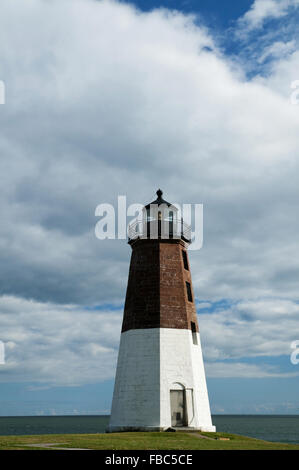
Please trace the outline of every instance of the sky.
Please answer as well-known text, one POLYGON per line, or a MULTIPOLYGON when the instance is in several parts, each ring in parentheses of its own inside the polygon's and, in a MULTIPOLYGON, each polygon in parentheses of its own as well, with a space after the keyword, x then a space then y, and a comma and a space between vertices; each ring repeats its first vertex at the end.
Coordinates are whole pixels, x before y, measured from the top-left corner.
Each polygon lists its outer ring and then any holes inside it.
POLYGON ((299 246, 298 242, 299 118, 299 56, 299 0, 180 1, 44 0, 2 0, 0 20, 0 79, 5 85, 5 104, 0 104, 0 338, 5 346, 5 364, 0 364, 0 415, 108 414, 110 410, 131 249, 125 240, 98 240, 95 235, 95 208, 102 203, 116 204, 119 195, 126 195, 128 204, 151 202, 160 186, 168 202, 204 204, 203 249, 189 252, 212 414, 299 413, 299 365, 291 364, 292 342, 299 340, 299 246))

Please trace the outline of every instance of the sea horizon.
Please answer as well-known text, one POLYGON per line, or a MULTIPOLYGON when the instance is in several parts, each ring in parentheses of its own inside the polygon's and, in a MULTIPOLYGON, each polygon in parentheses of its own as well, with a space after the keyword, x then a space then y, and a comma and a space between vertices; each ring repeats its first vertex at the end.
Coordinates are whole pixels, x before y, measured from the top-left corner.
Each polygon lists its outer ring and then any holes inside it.
MULTIPOLYGON (((101 434, 105 432, 109 422, 110 414, 79 415, 38 415, 0 416, 0 436, 11 435, 76 434, 101 434)), ((222 432, 241 435, 273 442, 279 442, 293 444, 299 444, 299 414, 212 414, 212 422, 216 427, 218 432, 222 432)))
MULTIPOLYGON (((60 416, 65 417, 69 417, 92 416, 110 416, 110 414, 104 413, 94 413, 66 414, 62 414, 59 413, 55 414, 35 414, 5 415, 0 415, 0 418, 5 417, 12 417, 10 418, 19 417, 58 417, 60 416)), ((212 413, 211 416, 295 416, 299 416, 299 412, 297 413, 212 413)))

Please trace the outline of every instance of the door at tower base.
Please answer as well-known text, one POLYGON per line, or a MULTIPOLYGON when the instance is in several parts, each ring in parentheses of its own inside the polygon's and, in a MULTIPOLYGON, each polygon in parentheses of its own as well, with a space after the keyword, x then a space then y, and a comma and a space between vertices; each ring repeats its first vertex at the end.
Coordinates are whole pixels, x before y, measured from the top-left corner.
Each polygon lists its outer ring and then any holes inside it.
POLYGON ((198 341, 194 341, 194 332, 188 329, 162 328, 131 329, 123 332, 121 336, 110 422, 107 432, 128 431, 161 431, 171 427, 185 427, 196 430, 215 432, 215 428, 212 424, 199 333, 195 333, 198 341))
POLYGON ((178 390, 170 390, 170 394, 171 416, 171 423, 173 427, 187 426, 188 422, 186 418, 186 397, 184 388, 182 385, 182 389, 178 390))

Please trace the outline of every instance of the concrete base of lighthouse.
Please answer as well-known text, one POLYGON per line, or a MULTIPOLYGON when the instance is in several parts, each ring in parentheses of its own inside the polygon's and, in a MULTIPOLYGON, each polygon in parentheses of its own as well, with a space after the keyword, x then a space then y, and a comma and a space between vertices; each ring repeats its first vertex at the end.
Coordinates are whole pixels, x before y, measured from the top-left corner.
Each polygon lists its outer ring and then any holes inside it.
POLYGON ((163 431, 174 426, 174 417, 178 413, 173 409, 176 397, 183 397, 183 414, 181 424, 175 427, 179 429, 198 430, 210 432, 215 432, 216 428, 212 424, 199 334, 186 329, 164 328, 133 329, 122 333, 121 337, 110 422, 107 432, 132 431, 163 431))

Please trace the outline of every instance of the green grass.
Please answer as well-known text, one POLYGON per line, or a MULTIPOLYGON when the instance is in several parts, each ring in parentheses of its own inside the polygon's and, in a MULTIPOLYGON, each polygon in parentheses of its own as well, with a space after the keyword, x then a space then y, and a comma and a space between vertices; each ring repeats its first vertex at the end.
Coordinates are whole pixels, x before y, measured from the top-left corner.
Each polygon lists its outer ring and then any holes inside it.
POLYGON ((35 447, 27 447, 26 444, 31 444, 54 443, 62 447, 75 448, 80 448, 104 450, 274 450, 278 449, 285 450, 299 450, 299 445, 291 445, 280 443, 274 443, 232 434, 220 433, 200 433, 205 436, 213 439, 211 440, 198 437, 199 433, 185 432, 167 433, 151 432, 133 432, 131 433, 93 434, 70 434, 23 436, 0 436, 0 450, 33 449, 35 447), (229 438, 229 441, 223 441, 219 440, 220 437, 229 438))

